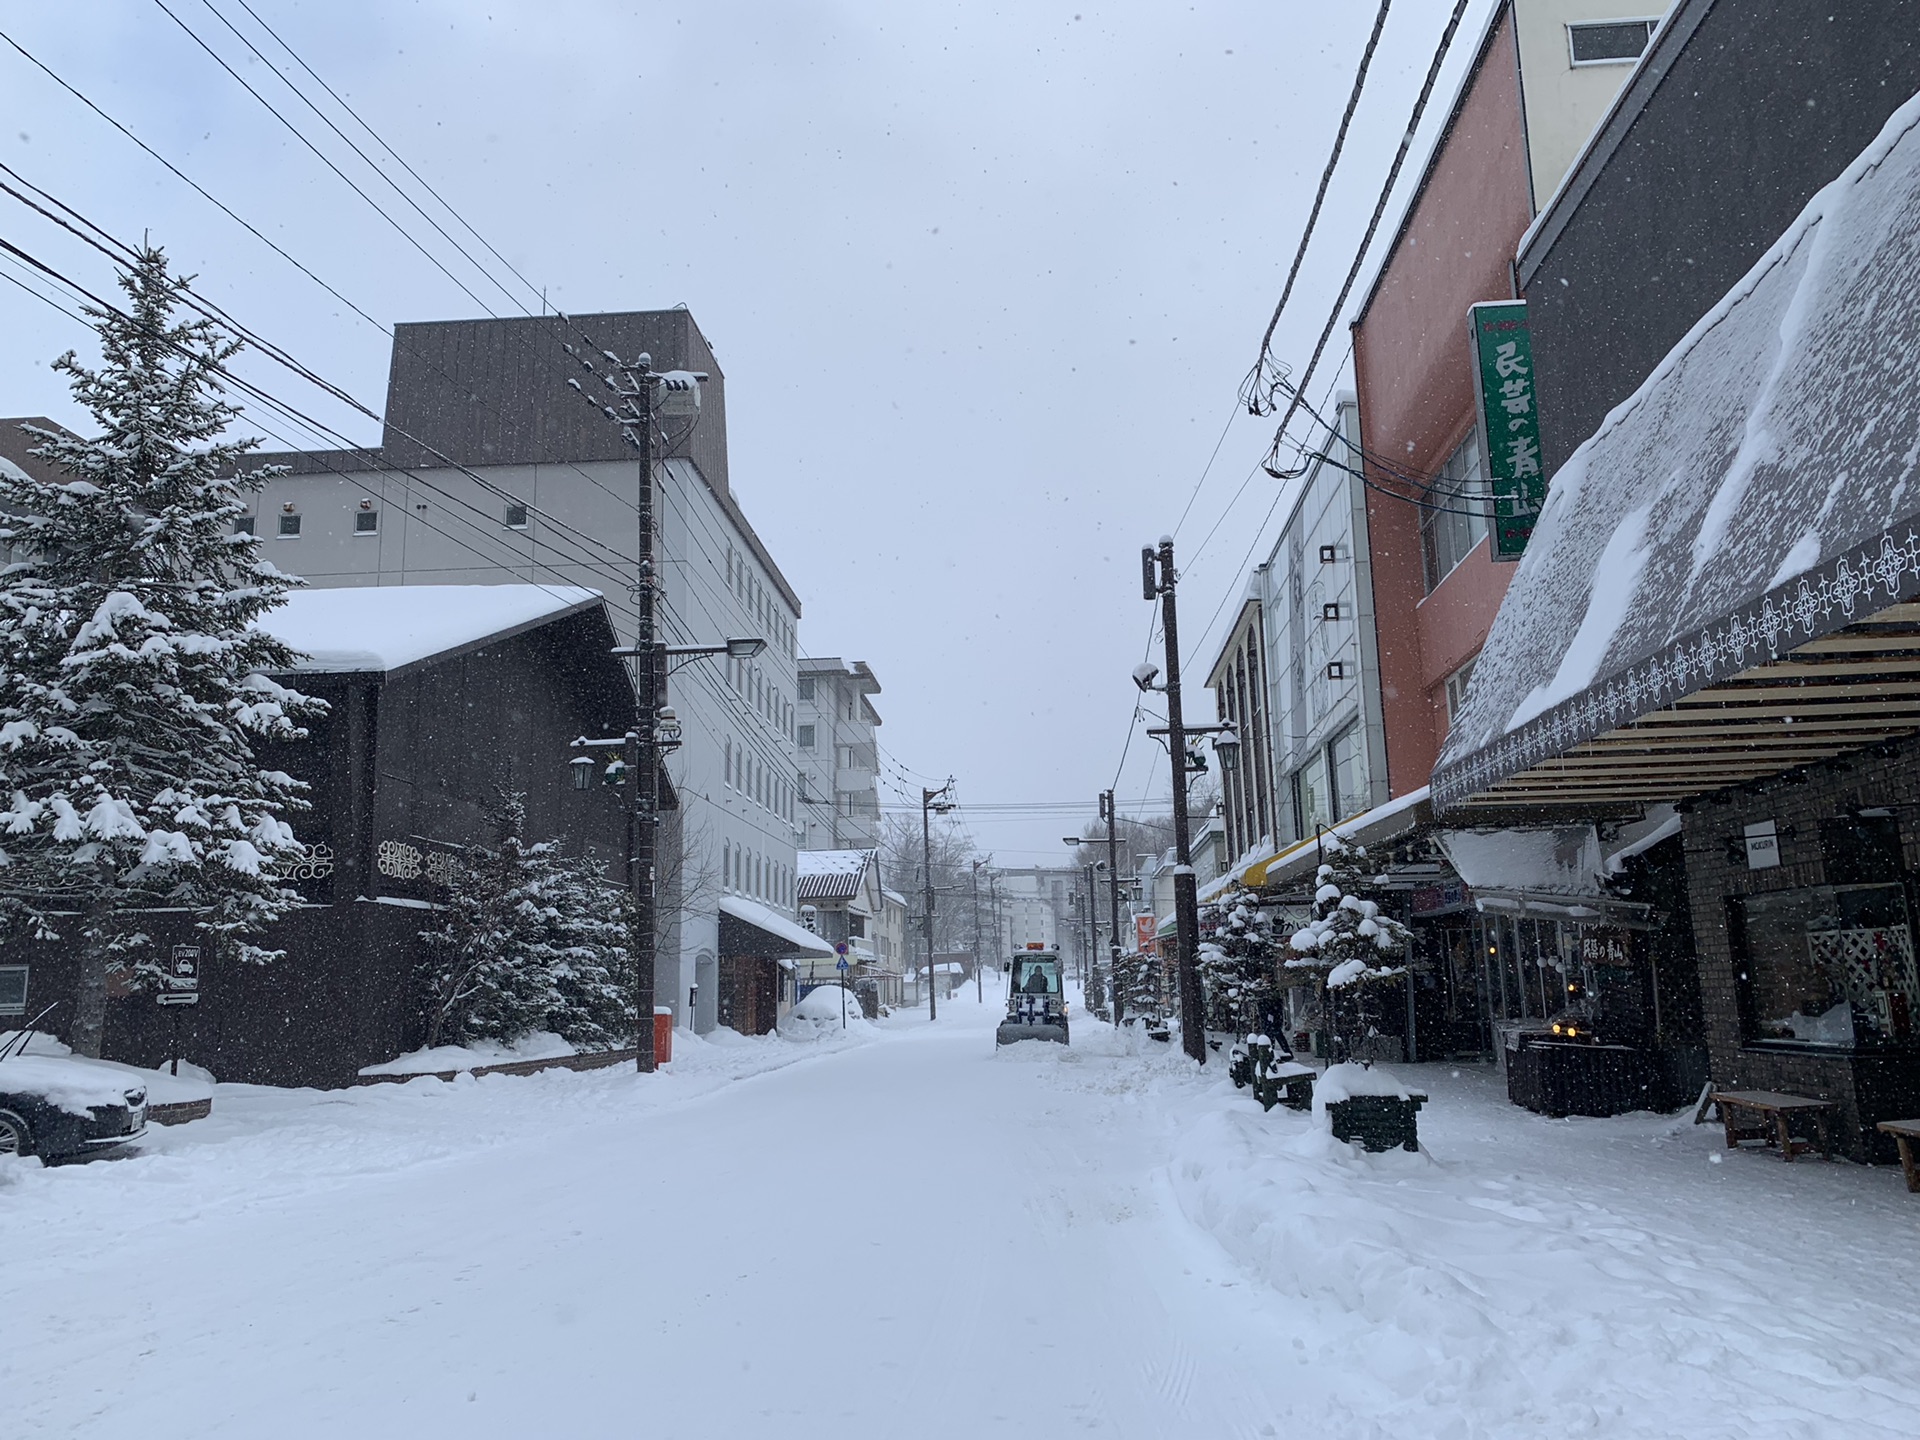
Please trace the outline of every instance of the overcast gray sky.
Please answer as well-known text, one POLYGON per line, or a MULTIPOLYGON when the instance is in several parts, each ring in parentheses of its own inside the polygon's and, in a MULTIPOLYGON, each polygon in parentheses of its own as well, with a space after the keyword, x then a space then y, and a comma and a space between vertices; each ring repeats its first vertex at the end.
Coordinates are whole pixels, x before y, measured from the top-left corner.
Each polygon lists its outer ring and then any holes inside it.
MULTIPOLYGON (((1178 532, 1188 669, 1196 688, 1220 641, 1215 616, 1240 577, 1279 487, 1251 469, 1269 443, 1271 422, 1230 417, 1292 253, 1376 6, 1371 0, 1162 3, 590 3, 586 0, 250 0, 256 10, 558 307, 580 312, 689 305, 727 374, 733 487, 803 601, 805 650, 869 660, 883 683, 884 750, 918 775, 957 778, 963 802, 1085 800, 1119 779, 1123 805, 1166 793, 1164 754, 1129 729, 1151 616, 1139 590, 1139 547, 1174 529, 1204 470, 1207 478, 1178 532)), ((371 315, 386 321, 470 317, 480 311, 213 63, 152 0, 90 0, 72 5, 0 3, 7 33, 371 315)), ((147 232, 234 314, 379 409, 388 342, 11 51, 0 45, 0 159, 124 237, 147 232)), ((1281 356, 1303 362, 1343 276, 1451 5, 1445 0, 1397 0, 1307 270, 1279 334, 1281 356)), ((0 412, 77 418, 49 359, 87 337, 14 286, 0 284, 0 412)), ((1058 857, 1075 820, 967 815, 977 843, 1013 865, 1058 857)), ((98 289, 110 283, 106 263, 1 196, 0 232, 98 289)), ((165 1, 305 130, 324 134, 198 0, 165 1)), ((1402 185, 1412 181, 1491 0, 1475 0, 1402 185)), ((342 431, 373 444, 377 427, 333 412, 342 431)), ((252 28, 237 0, 212 0, 237 26, 252 28)))

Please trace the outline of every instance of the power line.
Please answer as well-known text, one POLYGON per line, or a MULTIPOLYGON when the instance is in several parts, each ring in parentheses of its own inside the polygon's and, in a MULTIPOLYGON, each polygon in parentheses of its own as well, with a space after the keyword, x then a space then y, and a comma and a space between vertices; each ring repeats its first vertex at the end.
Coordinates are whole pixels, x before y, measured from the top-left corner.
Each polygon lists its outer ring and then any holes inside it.
POLYGON ((1300 272, 1351 123, 1363 91, 1369 69, 1393 0, 1382 0, 1362 54, 1349 97, 1319 181, 1317 191, 1276 307, 1262 338, 1259 355, 1242 388, 1240 399, 1254 416, 1272 413, 1271 387, 1262 395, 1272 340, 1300 272))
POLYGON ((1366 229, 1335 303, 1332 307, 1308 364, 1298 384, 1290 387, 1292 398, 1277 430, 1273 449, 1275 453, 1311 379, 1364 261, 1423 116, 1424 111, 1469 1, 1457 0, 1432 59, 1366 229))
MULTIPOLYGON (((157 7, 183 31, 237 83, 304 145, 317 158, 451 282, 492 318, 500 318, 470 288, 323 152, 240 74, 162 0, 153 0, 157 7)), ((269 64, 277 76, 281 73, 269 64)))

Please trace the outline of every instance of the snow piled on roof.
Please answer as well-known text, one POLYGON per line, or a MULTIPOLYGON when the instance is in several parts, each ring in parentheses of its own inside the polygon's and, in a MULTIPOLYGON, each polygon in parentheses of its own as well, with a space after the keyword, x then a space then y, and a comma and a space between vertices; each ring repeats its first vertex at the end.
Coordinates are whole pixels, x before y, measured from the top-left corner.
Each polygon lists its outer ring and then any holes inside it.
POLYGON ((287 596, 285 604, 261 618, 260 627, 306 657, 295 668, 309 672, 376 672, 393 670, 571 610, 600 598, 598 591, 563 585, 506 584, 476 585, 375 586, 296 590, 287 596))
POLYGON ((811 876, 860 874, 875 852, 868 850, 801 851, 796 854, 796 874, 803 878, 811 876))
POLYGON ((1881 533, 1920 507, 1920 96, 1898 109, 1879 136, 1840 177, 1814 197, 1771 249, 1562 467, 1480 657, 1440 763, 1450 765, 1582 691, 1881 533))
POLYGON ((720 897, 718 904, 720 912, 761 930, 781 941, 792 944, 794 954, 834 955, 833 946, 797 923, 766 906, 738 895, 727 894, 720 897))

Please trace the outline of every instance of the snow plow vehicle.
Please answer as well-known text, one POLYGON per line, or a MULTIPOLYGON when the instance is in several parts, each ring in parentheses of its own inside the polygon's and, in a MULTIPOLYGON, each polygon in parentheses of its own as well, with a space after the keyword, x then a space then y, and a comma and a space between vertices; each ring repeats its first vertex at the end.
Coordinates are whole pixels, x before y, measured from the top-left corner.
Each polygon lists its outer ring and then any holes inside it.
POLYGON ((1004 965, 1010 979, 1007 1016, 996 1029, 996 1045, 1003 1046, 1031 1040, 1050 1041, 1065 1044, 1069 1041, 1067 1008, 1063 990, 1063 975, 1059 952, 1032 945, 1017 953, 1004 965))

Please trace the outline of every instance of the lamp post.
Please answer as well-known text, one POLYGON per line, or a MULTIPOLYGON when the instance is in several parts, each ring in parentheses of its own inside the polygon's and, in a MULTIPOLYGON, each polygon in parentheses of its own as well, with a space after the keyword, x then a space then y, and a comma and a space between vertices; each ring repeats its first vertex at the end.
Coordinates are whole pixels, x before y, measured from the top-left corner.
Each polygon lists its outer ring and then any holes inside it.
POLYGON ((923 935, 927 961, 929 1021, 937 1019, 936 989, 934 971, 933 927, 933 902, 934 891, 931 869, 930 814, 935 812, 945 814, 955 807, 948 797, 954 783, 951 778, 943 787, 931 790, 923 788, 922 797, 923 833, 923 935))
POLYGON ((1134 671, 1135 684, 1144 692, 1157 689, 1164 693, 1168 709, 1168 725, 1147 732, 1165 738, 1171 761, 1176 860, 1174 878, 1177 972, 1184 1051, 1200 1065, 1206 1062, 1204 1015, 1197 962, 1197 882, 1192 862, 1190 828, 1187 806, 1187 778, 1190 770, 1205 770, 1205 758, 1188 750, 1188 738, 1207 733, 1216 734, 1215 748, 1225 769, 1237 760, 1238 736, 1231 724, 1188 728, 1182 715, 1176 597, 1177 586, 1172 537, 1163 535, 1157 547, 1142 548, 1144 599, 1160 601, 1166 677, 1164 686, 1154 684, 1159 669, 1145 662, 1134 671))

